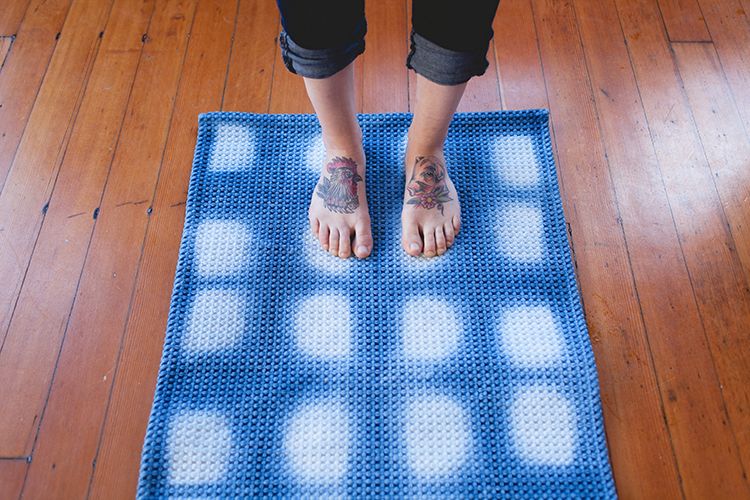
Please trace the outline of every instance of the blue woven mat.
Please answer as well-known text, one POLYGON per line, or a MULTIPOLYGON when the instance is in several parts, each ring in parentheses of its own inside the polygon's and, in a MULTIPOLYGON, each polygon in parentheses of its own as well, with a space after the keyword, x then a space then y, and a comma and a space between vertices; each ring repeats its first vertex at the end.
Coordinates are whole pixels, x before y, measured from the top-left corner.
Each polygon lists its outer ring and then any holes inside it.
POLYGON ((550 142, 547 110, 456 114, 444 151, 462 206, 463 228, 447 255, 433 260, 408 257, 400 248, 400 214, 404 185, 402 161, 410 114, 360 115, 367 161, 367 186, 375 246, 370 259, 342 261, 323 252, 309 231, 307 204, 325 158, 319 127, 314 115, 201 114, 186 215, 157 390, 144 447, 138 496, 215 497, 257 496, 316 497, 430 497, 609 498, 615 496, 603 431, 596 372, 570 258, 550 142))

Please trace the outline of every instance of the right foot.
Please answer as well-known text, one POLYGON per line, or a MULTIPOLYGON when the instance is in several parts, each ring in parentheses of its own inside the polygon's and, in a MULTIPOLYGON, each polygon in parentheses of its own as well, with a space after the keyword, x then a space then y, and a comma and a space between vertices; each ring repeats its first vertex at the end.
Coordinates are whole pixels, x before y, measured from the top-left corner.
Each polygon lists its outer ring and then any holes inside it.
POLYGON ((308 214, 312 232, 318 239, 325 250, 335 256, 347 258, 353 254, 360 258, 365 258, 370 255, 373 244, 365 187, 365 159, 364 152, 360 146, 359 150, 326 150, 326 161, 312 196, 308 214))

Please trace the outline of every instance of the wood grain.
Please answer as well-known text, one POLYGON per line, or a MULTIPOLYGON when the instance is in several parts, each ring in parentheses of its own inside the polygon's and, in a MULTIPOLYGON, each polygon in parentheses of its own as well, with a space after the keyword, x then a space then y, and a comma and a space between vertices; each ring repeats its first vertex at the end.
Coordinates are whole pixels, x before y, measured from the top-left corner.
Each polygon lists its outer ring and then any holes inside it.
POLYGON ((661 409, 661 400, 650 354, 648 341, 623 231, 622 222, 603 144, 574 10, 572 3, 553 0, 533 2, 533 8, 553 123, 558 144, 559 172, 564 194, 564 206, 566 217, 570 224, 580 286, 594 352, 598 363, 604 415, 615 477, 623 497, 675 498, 680 496, 679 483, 673 461, 672 452, 661 409), (643 401, 636 407, 629 402, 635 399, 643 401))
POLYGON ((198 124, 198 113, 220 109, 231 43, 231 28, 237 7, 237 0, 212 0, 199 3, 178 92, 167 145, 147 230, 140 270, 136 278, 135 294, 128 318, 119 362, 96 461, 97 463, 89 493, 91 498, 133 498, 136 490, 141 450, 153 397, 166 326, 172 288, 163 284, 173 282, 185 213, 185 204, 198 124))
POLYGON ((7 57, 13 43, 13 36, 0 36, 0 75, 3 68, 7 57))
POLYGON ((261 113, 267 112, 274 69, 275 57, 278 46, 276 37, 278 32, 279 16, 276 6, 271 2, 260 2, 244 0, 240 3, 226 84, 221 110, 261 113))
POLYGON ((750 137, 750 1, 746 0, 741 3, 736 0, 699 0, 704 15, 722 66, 723 71, 733 95, 736 107, 743 121, 745 131, 750 137))
MULTIPOLYGON (((6 233, 13 238, 16 258, 12 270, 1 260, 5 285, 0 291, 0 297, 9 302, 20 291, 0 357, 0 400, 8 402, 0 415, 0 456, 19 456, 29 454, 47 395, 95 221, 92 215, 99 205, 121 129, 143 45, 141 38, 147 27, 155 4, 138 0, 118 0, 112 15, 122 21, 110 26, 94 66, 46 213, 21 203, 17 209, 27 209, 16 215, 6 233), (42 222, 44 216, 44 222, 37 239, 34 231, 42 222), (81 175, 81 165, 86 165, 85 175, 81 175)), ((20 194, 9 190, 6 195, 20 194)))
POLYGON ((408 77, 405 62, 407 54, 407 46, 402 36, 393 36, 393 34, 405 34, 407 30, 406 17, 407 19, 405 0, 384 0, 376 2, 365 2, 368 31, 366 38, 366 51, 360 56, 363 60, 363 113, 404 112, 408 111, 408 77))
POLYGON ((698 0, 658 0, 661 13, 667 32, 670 41, 710 42, 711 38, 702 13, 698 0))
POLYGON ((25 459, 14 460, 6 459, 0 459, 0 498, 7 499, 14 499, 19 497, 22 488, 25 475, 29 465, 25 459))
MULTIPOLYGON (((673 44, 673 49, 690 106, 711 171, 713 180, 731 233, 730 251, 740 260, 745 272, 745 286, 739 276, 719 271, 716 277, 725 280, 726 289, 703 291, 700 298, 717 308, 706 310, 710 315, 707 323, 722 345, 737 332, 750 332, 750 317, 734 294, 745 296, 750 278, 750 192, 750 140, 743 130, 742 123, 725 79, 714 47, 707 44, 673 44), (721 320, 718 314, 738 315, 721 320), (717 292, 716 298, 707 296, 717 292), (721 300, 722 295, 730 304, 721 300)), ((744 349, 742 353, 734 353, 717 365, 724 380, 728 379, 733 381, 725 391, 745 470, 750 459, 750 424, 747 419, 748 393, 741 380, 747 378, 750 368, 746 354, 749 347, 747 337, 740 335, 733 349, 744 349)), ((715 281, 702 273, 698 278, 705 283, 715 281)), ((720 264, 711 258, 711 264, 720 264)))
POLYGON ((528 109, 548 107, 547 94, 537 40, 537 35, 530 0, 502 0, 493 24, 493 30, 495 31, 494 44, 502 109, 528 109))
MULTIPOLYGON (((2 191, 9 171, 45 75, 52 70, 58 74, 49 77, 54 82, 45 88, 46 93, 53 91, 55 82, 60 87, 75 87, 75 75, 64 75, 70 77, 63 81, 59 71, 65 68, 65 63, 72 63, 70 70, 82 72, 74 60, 58 62, 52 68, 51 59, 53 52, 60 48, 57 59, 62 59, 67 52, 65 48, 74 42, 73 37, 67 37, 63 40, 58 36, 68 13, 71 0, 33 0, 28 14, 23 21, 13 45, 13 51, 6 60, 0 73, 0 192, 2 191)), ((88 16, 78 8, 67 25, 76 27, 80 32, 76 39, 80 42, 86 42, 90 26, 89 17, 96 17, 97 8, 88 16)), ((46 126, 38 111, 31 129, 41 133, 46 126)), ((0 333, 2 329, 3 306, 0 302, 0 333)), ((100 26, 94 26, 93 30, 97 33, 100 26)), ((41 95, 42 100, 48 100, 45 95, 41 95)))
MULTIPOLYGON (((750 340, 746 334, 750 329, 750 295, 741 265, 733 248, 732 237, 693 118, 678 75, 676 66, 654 2, 649 0, 631 1, 618 0, 617 5, 650 131, 662 178, 701 317, 707 341, 724 398, 724 410, 712 409, 711 414, 701 418, 713 418, 724 426, 711 426, 711 435, 703 435, 702 445, 712 451, 706 456, 688 454, 689 460, 680 460, 679 447, 697 446, 680 439, 673 439, 679 462, 686 495, 700 497, 717 495, 721 497, 741 497, 750 495, 743 465, 744 455, 750 452, 750 447, 738 446, 737 434, 750 427, 750 403, 746 381, 750 368, 750 340), (726 426, 734 436, 721 438, 726 426)), ((696 376, 703 380, 710 375, 695 364, 696 376)))
POLYGON ((742 122, 722 70, 715 48, 709 44, 697 44, 673 43, 672 47, 690 106, 701 140, 702 145, 713 174, 713 179, 727 219, 735 249, 744 269, 746 280, 750 285, 750 240, 747 236, 750 232, 750 150, 750 136, 744 133, 742 122))
POLYGON ((25 86, 25 80, 14 80, 22 76, 13 68, 16 57, 25 57, 20 34, 9 60, 9 66, 0 77, 9 77, 0 84, 0 101, 3 105, 0 120, 8 130, 0 143, 0 185, 3 181, 12 156, 12 166, 0 196, 0 255, 9 255, 13 258, 0 259, 0 280, 9 285, 0 287, 0 341, 5 337, 19 290, 20 278, 25 273, 38 231, 44 217, 45 205, 49 201, 87 80, 101 40, 99 35, 104 29, 111 5, 110 1, 82 0, 74 4, 66 20, 66 36, 61 38, 44 76, 44 80, 31 112, 26 129, 19 129, 15 120, 29 108, 14 104, 5 110, 6 95, 10 97, 17 92, 10 90, 6 93, 3 84, 25 86), (15 154, 14 139, 26 130, 15 154))
POLYGON ((738 464, 732 428, 726 423, 723 399, 691 281, 689 271, 680 248, 680 235, 675 228, 669 196, 664 186, 660 166, 648 127, 635 76, 621 32, 611 28, 618 18, 614 1, 576 0, 583 43, 587 50, 587 60, 612 176, 622 217, 624 230, 665 412, 685 491, 694 494, 711 482, 716 489, 728 486, 724 493, 738 492, 722 476, 738 464), (681 332, 677 339, 671 334, 675 331, 681 332))
POLYGON ((0 36, 9 36, 15 34, 30 4, 30 0, 4 0, 0 12, 0 36))
POLYGON ((174 108, 173 97, 177 90, 196 4, 195 0, 165 0, 156 3, 118 144, 112 163, 85 262, 77 263, 83 270, 68 323, 49 398, 42 417, 38 438, 23 495, 38 499, 52 491, 55 498, 80 498, 87 490, 127 317, 153 196, 174 108))

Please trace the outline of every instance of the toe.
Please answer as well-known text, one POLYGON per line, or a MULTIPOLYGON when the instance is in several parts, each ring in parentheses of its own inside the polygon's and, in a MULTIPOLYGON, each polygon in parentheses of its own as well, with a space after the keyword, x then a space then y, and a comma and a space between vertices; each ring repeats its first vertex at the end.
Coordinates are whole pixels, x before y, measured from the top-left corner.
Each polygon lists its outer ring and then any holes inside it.
POLYGON ((454 229, 455 235, 456 233, 457 235, 460 230, 461 226, 461 220, 459 215, 454 215, 452 219, 452 224, 454 229))
POLYGON ((416 224, 406 223, 403 228, 403 232, 402 243, 405 250, 409 255, 418 256, 422 253, 422 239, 420 235, 418 227, 416 224))
POLYGON ((329 238, 329 247, 328 252, 335 256, 338 255, 339 239, 339 233, 337 228, 331 228, 329 238))
POLYGON ((339 247, 338 256, 342 258, 346 258, 350 257, 351 253, 351 234, 349 228, 344 227, 339 229, 339 247))
POLYGON ((354 250, 355 255, 359 258, 365 258, 370 255, 373 242, 370 225, 369 223, 360 222, 355 227, 354 250))
POLYGON ((310 224, 311 232, 314 234, 319 234, 320 224, 319 220, 315 217, 310 217, 310 224))
POLYGON ((436 250, 435 229, 431 227, 428 227, 423 229, 424 239, 424 250, 423 252, 426 257, 434 257, 436 254, 436 250))
POLYGON ((444 235, 445 233, 447 247, 449 248, 453 245, 455 237, 455 233, 453 225, 450 221, 444 224, 444 235))
POLYGON ((329 251, 329 237, 330 231, 329 227, 325 224, 321 224, 318 234, 318 237, 321 245, 325 251, 329 251))
POLYGON ((447 248, 446 238, 444 232, 442 225, 435 228, 435 236, 437 251, 437 255, 442 255, 446 252, 447 248))

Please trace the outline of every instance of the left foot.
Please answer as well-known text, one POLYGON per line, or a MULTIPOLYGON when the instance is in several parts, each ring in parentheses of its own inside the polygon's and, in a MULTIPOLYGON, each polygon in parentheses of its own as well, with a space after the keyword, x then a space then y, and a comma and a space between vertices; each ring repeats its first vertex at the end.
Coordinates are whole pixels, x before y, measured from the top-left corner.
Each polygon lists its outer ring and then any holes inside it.
POLYGON ((402 215, 402 246, 409 255, 431 257, 444 254, 453 243, 461 225, 460 206, 455 188, 448 175, 443 150, 420 151, 416 148, 407 147, 406 158, 406 182, 402 215))

